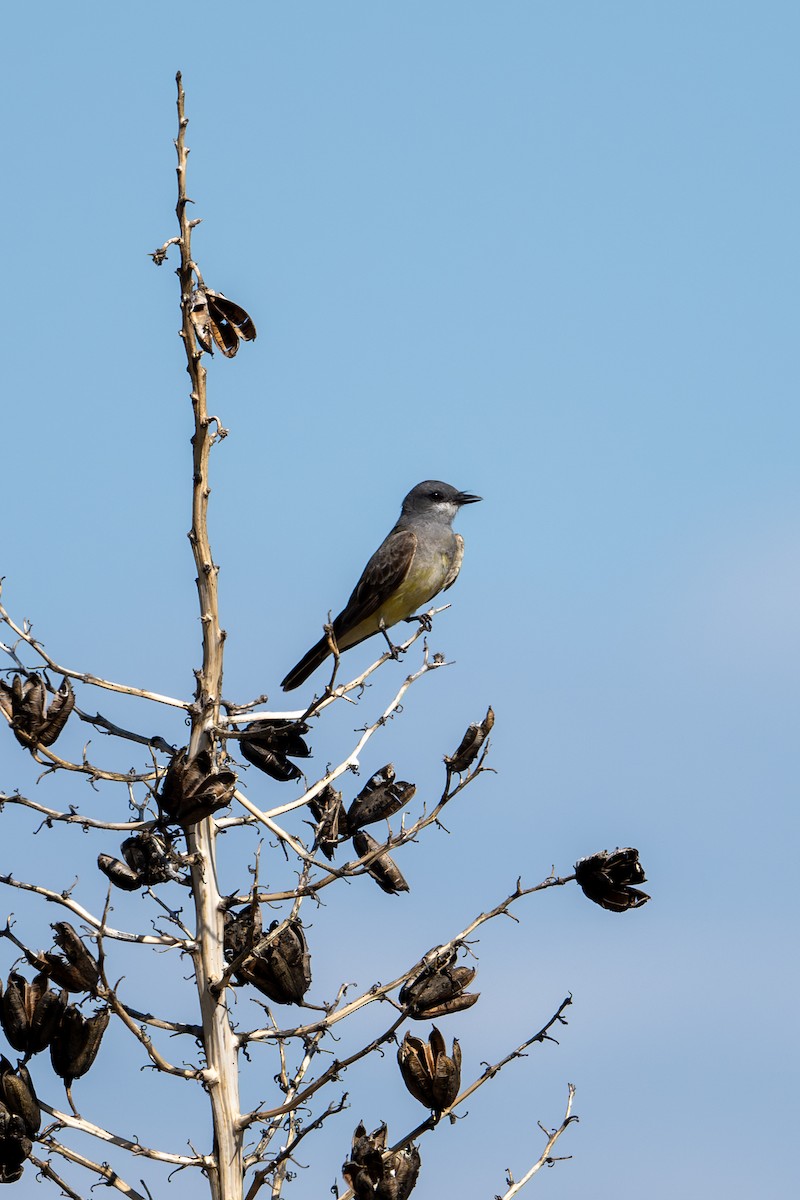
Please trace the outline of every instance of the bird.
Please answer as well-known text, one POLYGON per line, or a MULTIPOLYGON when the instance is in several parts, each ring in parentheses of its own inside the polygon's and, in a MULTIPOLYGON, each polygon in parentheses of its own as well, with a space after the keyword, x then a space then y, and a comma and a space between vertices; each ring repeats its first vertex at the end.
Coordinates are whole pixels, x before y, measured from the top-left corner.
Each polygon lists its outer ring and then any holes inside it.
MULTIPOLYGON (((415 615, 418 609, 454 583, 461 568, 464 550, 464 539, 452 529, 452 521, 462 506, 480 501, 482 497, 461 491, 442 481, 428 480, 416 485, 405 497, 399 520, 368 562, 346 605, 332 623, 333 635, 340 652, 415 615)), ((290 691, 301 685, 331 653, 327 636, 323 636, 300 660, 282 681, 283 691, 290 691)))

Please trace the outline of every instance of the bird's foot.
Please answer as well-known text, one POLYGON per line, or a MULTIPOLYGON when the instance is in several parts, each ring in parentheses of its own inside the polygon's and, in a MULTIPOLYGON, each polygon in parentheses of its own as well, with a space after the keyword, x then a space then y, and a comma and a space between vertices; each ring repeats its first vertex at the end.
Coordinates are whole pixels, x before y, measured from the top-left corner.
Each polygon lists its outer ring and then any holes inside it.
POLYGON ((418 622, 422 630, 427 633, 432 632, 432 619, 430 615, 428 613, 415 615, 403 619, 408 623, 418 622))
POLYGON ((385 626, 381 624, 380 630, 386 641, 392 659, 399 662, 402 652, 402 647, 394 644, 391 640, 385 626))

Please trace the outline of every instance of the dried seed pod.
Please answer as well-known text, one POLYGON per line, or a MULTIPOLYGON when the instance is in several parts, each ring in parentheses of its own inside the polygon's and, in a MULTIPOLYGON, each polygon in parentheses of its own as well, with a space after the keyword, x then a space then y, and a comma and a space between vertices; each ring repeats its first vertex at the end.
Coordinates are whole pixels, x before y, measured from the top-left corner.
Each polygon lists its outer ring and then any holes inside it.
POLYGON ((10 1113, 0 1103, 0 1184, 17 1182, 23 1173, 23 1164, 32 1151, 32 1143, 27 1136, 24 1123, 20 1117, 10 1113))
POLYGON ((133 835, 123 841, 121 847, 121 852, 128 867, 138 875, 144 885, 149 886, 175 879, 178 875, 167 854, 168 845, 164 839, 148 831, 140 834, 133 835))
POLYGON ((426 1007, 419 1011, 413 1011, 409 1014, 415 1019, 433 1020, 465 1010, 477 1003, 480 993, 468 993, 464 992, 447 1000, 426 1007))
POLYGON ((125 863, 107 854, 102 853, 98 855, 97 862, 98 867, 114 886, 127 891, 133 891, 142 888, 144 884, 138 873, 134 871, 125 863))
POLYGON ((352 832, 361 827, 388 818, 410 802, 416 791, 415 785, 402 781, 396 781, 393 765, 388 764, 374 774, 352 803, 347 813, 347 825, 352 832))
POLYGON ((603 851, 580 859, 575 866, 576 880, 586 896, 595 903, 611 911, 621 912, 640 907, 650 899, 649 895, 631 885, 646 882, 644 870, 638 859, 638 850, 631 848, 619 848, 612 852, 603 851))
POLYGON ((213 354, 214 342, 225 356, 231 358, 237 353, 240 340, 251 341, 257 337, 256 328, 249 314, 240 306, 223 295, 201 285, 192 295, 190 317, 199 344, 208 354, 213 354))
POLYGON ((438 1114, 450 1107, 457 1096, 460 1088, 461 1051, 458 1041, 454 1039, 451 1054, 447 1056, 445 1040, 435 1025, 427 1042, 407 1032, 398 1051, 398 1061, 402 1077, 410 1093, 424 1105, 438 1114))
POLYGON ((14 676, 10 687, 4 682, 0 682, 0 707, 10 720, 11 729, 19 742, 28 749, 35 749, 38 745, 46 747, 54 743, 63 729, 75 703, 74 693, 69 679, 65 678, 47 708, 47 689, 41 677, 33 672, 24 682, 19 674, 14 676))
POLYGON ((232 800, 236 785, 236 775, 229 770, 213 771, 210 753, 205 749, 189 760, 185 751, 180 752, 172 758, 166 771, 158 798, 164 811, 170 819, 184 826, 188 826, 208 817, 217 810, 227 806, 232 800))
POLYGON ((251 951, 260 939, 262 934, 262 919, 261 908, 257 905, 250 904, 235 914, 228 909, 224 914, 224 949, 227 960, 232 961, 245 951, 251 951))
POLYGON ((311 752, 302 735, 307 732, 309 727, 305 722, 277 719, 266 722, 254 722, 246 727, 246 735, 240 739, 241 752, 248 761, 279 782, 291 781, 300 778, 302 773, 296 765, 289 761, 290 757, 307 758, 311 752))
POLYGON ((82 1077, 90 1068, 95 1060, 104 1033, 111 1017, 108 1008, 101 1009, 89 1018, 84 1018, 75 1005, 69 1005, 65 1011, 57 1031, 50 1045, 51 1062, 54 1070, 64 1081, 69 1088, 73 1080, 82 1077))
POLYGON ((41 1125, 41 1113, 31 1078, 26 1067, 21 1065, 15 1072, 10 1062, 4 1056, 0 1056, 0 1099, 8 1112, 21 1118, 27 1134, 32 1137, 38 1132, 41 1125))
POLYGON ((352 1142, 350 1159, 343 1164, 341 1172, 358 1197, 374 1195, 374 1189, 383 1172, 382 1162, 386 1144, 388 1130, 385 1121, 371 1134, 367 1134, 365 1125, 360 1121, 354 1132, 352 1142))
POLYGON ((255 951, 236 972, 237 979, 250 983, 275 1002, 286 1004, 301 1004, 311 983, 310 956, 301 921, 292 919, 281 923, 273 921, 269 932, 275 935, 267 944, 255 951))
POLYGON ((362 1121, 354 1131, 350 1159, 342 1165, 343 1176, 359 1200, 407 1200, 416 1182, 420 1166, 420 1157, 417 1148, 412 1145, 400 1151, 386 1151, 387 1129, 385 1122, 369 1136, 362 1121))
POLYGON ((49 952, 42 956, 45 963, 45 971, 59 986, 71 992, 86 991, 94 991, 99 979, 99 968, 96 960, 89 952, 81 939, 70 924, 66 922, 57 922, 50 927, 54 930, 54 941, 64 952, 65 957, 49 952))
MULTIPOLYGON (((384 891, 390 894, 396 894, 400 892, 406 892, 410 890, 408 883, 388 853, 383 853, 374 859, 366 868, 367 872, 384 891)), ((359 831, 353 837, 353 845, 357 854, 361 858, 380 847, 380 843, 363 831, 359 831)))
POLYGON ((315 840, 322 852, 331 861, 338 843, 349 836, 347 818, 342 802, 342 793, 334 789, 329 783, 318 796, 308 802, 308 806, 317 823, 315 840))
POLYGON ((402 1150, 388 1154, 383 1161, 384 1173, 375 1191, 376 1200, 407 1200, 417 1181, 421 1163, 420 1155, 416 1146, 412 1144, 402 1150))
POLYGON ((41 973, 31 982, 13 971, 9 977, 0 1009, 0 1022, 11 1046, 28 1057, 42 1051, 48 1046, 58 1024, 66 1003, 66 994, 50 991, 46 974, 41 973))
POLYGON ((467 770, 477 757, 494 724, 494 713, 490 706, 485 717, 480 723, 470 723, 457 749, 453 755, 443 757, 449 772, 460 774, 467 770))
POLYGON ((415 1019, 432 1019, 466 1009, 477 1001, 479 994, 466 993, 466 989, 475 977, 476 969, 455 966, 458 949, 454 948, 445 955, 428 964, 415 978, 404 985, 399 994, 400 1003, 409 1007, 409 1016, 415 1019))

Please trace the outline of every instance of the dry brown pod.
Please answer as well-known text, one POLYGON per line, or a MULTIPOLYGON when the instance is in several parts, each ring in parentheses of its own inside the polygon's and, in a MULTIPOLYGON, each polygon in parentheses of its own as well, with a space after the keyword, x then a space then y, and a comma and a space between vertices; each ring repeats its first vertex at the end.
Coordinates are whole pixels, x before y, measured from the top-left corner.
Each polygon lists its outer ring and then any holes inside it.
POLYGON ((4 1056, 0 1056, 0 1099, 8 1112, 21 1118, 24 1124, 26 1133, 31 1137, 37 1134, 41 1125, 41 1113, 38 1101, 29 1072, 25 1066, 21 1066, 15 1071, 11 1064, 4 1056))
POLYGON ((224 949, 227 960, 231 961, 246 951, 251 952, 262 936, 262 916, 260 907, 251 903, 237 912, 227 910, 224 914, 224 949))
POLYGON ((424 1105, 438 1114, 451 1106, 460 1091, 461 1068, 461 1051, 458 1041, 454 1039, 450 1055, 447 1054, 445 1039, 435 1025, 427 1042, 407 1032, 398 1051, 398 1062, 405 1085, 411 1094, 424 1105))
POLYGON ((342 1165, 342 1174, 358 1200, 407 1200, 416 1183, 420 1167, 420 1156, 417 1147, 413 1144, 401 1150, 391 1151, 386 1148, 388 1132, 384 1121, 372 1134, 367 1134, 365 1125, 361 1121, 353 1134, 350 1158, 342 1165))
MULTIPOLYGON (((381 889, 390 894, 396 894, 410 890, 408 883, 388 853, 381 853, 366 866, 366 871, 375 881, 381 889)), ((370 835, 363 831, 358 831, 353 837, 353 847, 360 858, 380 848, 380 844, 370 835)))
POLYGON ((281 923, 274 921, 270 928, 271 940, 248 957, 235 973, 238 980, 252 984, 276 1003, 291 1004, 301 1004, 311 984, 310 955, 302 924, 298 919, 291 919, 281 923))
POLYGON ((71 992, 94 991, 99 979, 99 969, 98 964, 72 926, 66 922, 56 922, 51 927, 54 931, 54 940, 64 953, 64 957, 51 952, 45 953, 42 957, 44 961, 46 974, 61 987, 71 992))
POLYGON ((251 317, 243 308, 223 295, 204 286, 199 286, 192 295, 190 317, 199 345, 208 353, 213 354, 213 344, 217 346, 226 357, 233 358, 238 350, 240 340, 247 341, 255 340, 257 332, 251 317))
POLYGON ((9 976, 0 1008, 0 1020, 5 1034, 11 1046, 28 1057, 39 1053, 48 1046, 57 1027, 66 1004, 66 992, 56 993, 50 989, 47 975, 41 972, 31 982, 13 971, 9 976))
POLYGON ((352 803, 347 813, 347 825, 352 833, 361 827, 390 817, 410 802, 416 791, 416 786, 405 781, 396 781, 393 764, 387 764, 373 775, 352 803))
POLYGON ((104 1033, 110 1019, 109 1008, 102 1009, 86 1019, 74 1005, 69 1005, 65 1011, 58 1029, 50 1045, 50 1055, 53 1068, 69 1088, 74 1080, 86 1074, 94 1062, 104 1033))
POLYGON ((124 862, 108 854, 102 853, 97 856, 97 864, 99 869, 110 881, 113 885, 123 890, 130 891, 138 890, 144 886, 143 882, 138 873, 134 871, 124 862))
POLYGON ((457 949, 453 948, 445 954, 434 959, 417 976, 402 987, 399 994, 400 1003, 408 1006, 410 1017, 420 1020, 434 1019, 470 1008, 479 999, 479 993, 469 993, 465 990, 477 975, 475 968, 460 967, 455 965, 457 960, 457 949))
POLYGON ((349 837, 346 813, 343 806, 341 793, 328 784, 316 797, 309 801, 308 807, 317 823, 315 840, 322 852, 329 860, 333 859, 336 847, 340 841, 349 837))
POLYGON ((26 1132, 23 1120, 18 1116, 10 1113, 0 1103, 0 1184, 14 1183, 20 1179, 23 1173, 23 1164, 32 1152, 32 1143, 26 1132))
POLYGON ((456 751, 450 756, 445 756, 444 760, 449 772, 461 774, 470 767, 477 757, 494 724, 494 712, 490 706, 486 715, 480 723, 470 723, 456 751))
POLYGON ((75 698, 70 680, 65 677, 48 707, 47 702, 47 689, 43 680, 37 673, 31 673, 24 682, 20 675, 14 675, 11 686, 0 680, 0 708, 9 720, 12 731, 20 744, 32 750, 39 746, 47 747, 53 744, 61 733, 74 706, 75 698))
POLYGON ((621 912, 640 907, 650 899, 649 895, 632 885, 646 882, 645 872, 638 858, 638 850, 631 848, 619 848, 611 852, 605 851, 581 858, 575 866, 576 880, 586 896, 595 903, 610 911, 621 912))
POLYGON ((236 786, 236 776, 232 771, 226 770, 215 771, 208 750, 202 750, 190 760, 186 751, 180 751, 171 759, 164 777, 158 798, 162 808, 170 819, 184 826, 188 826, 208 817, 231 802, 236 786))

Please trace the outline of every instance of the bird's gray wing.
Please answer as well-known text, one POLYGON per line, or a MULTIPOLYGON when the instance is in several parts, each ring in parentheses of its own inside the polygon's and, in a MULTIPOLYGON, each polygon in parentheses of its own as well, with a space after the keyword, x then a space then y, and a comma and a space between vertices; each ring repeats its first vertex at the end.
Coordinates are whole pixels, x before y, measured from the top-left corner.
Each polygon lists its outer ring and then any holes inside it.
POLYGON ((400 586, 409 572, 417 546, 417 536, 412 530, 393 530, 368 562, 347 604, 333 624, 337 637, 354 628, 377 611, 380 607, 400 586))
POLYGON ((443 586, 442 591, 449 589, 455 581, 460 571, 462 565, 464 553, 464 538, 459 534, 455 533, 456 549, 453 561, 443 586))

